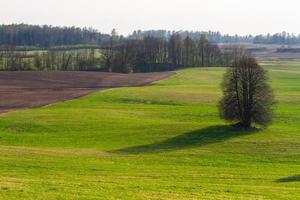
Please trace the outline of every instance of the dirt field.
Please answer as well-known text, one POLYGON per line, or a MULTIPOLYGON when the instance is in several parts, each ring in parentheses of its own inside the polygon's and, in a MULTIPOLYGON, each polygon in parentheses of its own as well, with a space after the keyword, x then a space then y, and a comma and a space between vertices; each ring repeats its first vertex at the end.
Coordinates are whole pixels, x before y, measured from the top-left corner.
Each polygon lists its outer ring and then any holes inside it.
POLYGON ((109 88, 135 86, 143 86, 168 77, 174 74, 174 72, 145 73, 143 74, 124 74, 95 72, 0 72, 0 113, 3 113, 16 110, 30 108, 38 107, 83 96, 97 91, 109 88))
POLYGON ((286 53, 271 51, 266 51, 264 52, 256 52, 252 54, 255 56, 256 60, 257 59, 260 61, 300 61, 300 53, 286 53))
MULTIPOLYGON (((219 46, 223 48, 226 47, 231 47, 236 46, 243 47, 247 49, 251 50, 252 55, 258 60, 261 61, 295 61, 299 62, 300 60, 300 53, 298 52, 278 52, 277 50, 283 47, 283 45, 269 44, 258 44, 242 43, 230 45, 230 44, 219 43, 219 46)), ((284 45, 284 48, 299 49, 300 45, 284 45)))

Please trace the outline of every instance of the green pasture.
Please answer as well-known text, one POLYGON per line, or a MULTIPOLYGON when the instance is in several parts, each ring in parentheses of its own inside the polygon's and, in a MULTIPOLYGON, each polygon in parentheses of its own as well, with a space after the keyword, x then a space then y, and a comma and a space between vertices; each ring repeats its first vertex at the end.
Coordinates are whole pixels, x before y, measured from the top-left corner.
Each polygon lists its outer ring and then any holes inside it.
POLYGON ((103 91, 78 99, 41 108, 5 114, 0 117, 0 199, 6 200, 15 199, 53 200, 58 199, 230 199, 299 199, 300 191, 300 63, 286 62, 267 62, 261 64, 268 70, 278 103, 275 108, 274 123, 266 130, 240 131, 219 119, 217 103, 221 96, 220 83, 224 72, 224 68, 196 68, 177 71, 177 75, 144 87, 122 88, 103 91))

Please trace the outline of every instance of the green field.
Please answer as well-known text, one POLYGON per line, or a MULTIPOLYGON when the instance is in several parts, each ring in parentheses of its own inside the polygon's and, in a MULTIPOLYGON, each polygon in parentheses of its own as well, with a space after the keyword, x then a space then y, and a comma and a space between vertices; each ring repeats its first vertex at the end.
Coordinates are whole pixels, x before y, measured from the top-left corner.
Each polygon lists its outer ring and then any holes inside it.
POLYGON ((268 69, 278 102, 275 111, 274 122, 268 129, 260 131, 238 131, 219 119, 217 103, 221 96, 220 85, 224 68, 197 68, 178 71, 177 75, 149 86, 143 87, 112 89, 78 99, 41 108, 10 113, 0 117, 0 199, 6 200, 13 199, 124 199, 299 199, 300 187, 300 63, 284 62, 280 63, 262 63, 268 69))

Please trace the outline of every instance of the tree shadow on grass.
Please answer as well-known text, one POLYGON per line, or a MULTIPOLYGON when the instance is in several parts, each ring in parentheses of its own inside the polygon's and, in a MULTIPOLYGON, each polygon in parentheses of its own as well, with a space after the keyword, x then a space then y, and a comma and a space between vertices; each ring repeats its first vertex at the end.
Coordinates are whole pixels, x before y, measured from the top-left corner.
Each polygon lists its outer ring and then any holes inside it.
POLYGON ((222 142, 230 139, 258 132, 258 129, 242 130, 236 127, 232 126, 211 126, 206 128, 190 132, 159 142, 151 144, 136 146, 115 150, 112 152, 117 153, 128 153, 132 154, 147 153, 156 153, 173 151, 195 147, 199 147, 210 144, 222 142))
POLYGON ((276 180, 276 182, 283 183, 296 182, 300 182, 300 175, 295 175, 293 176, 281 178, 276 180))

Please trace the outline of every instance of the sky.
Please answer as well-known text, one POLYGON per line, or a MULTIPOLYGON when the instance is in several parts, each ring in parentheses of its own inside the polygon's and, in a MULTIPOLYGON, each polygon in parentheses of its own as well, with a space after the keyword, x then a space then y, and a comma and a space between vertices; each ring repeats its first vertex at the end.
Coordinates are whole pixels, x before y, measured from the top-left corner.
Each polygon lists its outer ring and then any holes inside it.
POLYGON ((155 29, 201 31, 219 31, 224 34, 238 34, 242 35, 251 34, 255 35, 258 34, 275 33, 284 31, 297 34, 300 33, 300 0, 0 0, 0 24, 22 23, 37 24, 41 25, 46 24, 58 26, 68 26, 91 27, 108 34, 115 27, 120 34, 126 35, 130 33, 134 30, 148 30, 155 29))

